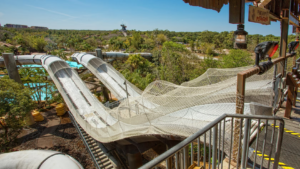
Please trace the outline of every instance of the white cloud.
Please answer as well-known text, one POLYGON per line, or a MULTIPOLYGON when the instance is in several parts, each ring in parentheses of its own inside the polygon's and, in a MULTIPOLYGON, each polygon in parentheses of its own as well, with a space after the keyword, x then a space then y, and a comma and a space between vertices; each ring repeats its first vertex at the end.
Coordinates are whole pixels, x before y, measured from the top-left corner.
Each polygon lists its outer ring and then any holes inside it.
POLYGON ((43 8, 30 5, 26 5, 37 9, 39 9, 53 13, 65 16, 73 18, 78 18, 61 12, 50 10, 43 8))

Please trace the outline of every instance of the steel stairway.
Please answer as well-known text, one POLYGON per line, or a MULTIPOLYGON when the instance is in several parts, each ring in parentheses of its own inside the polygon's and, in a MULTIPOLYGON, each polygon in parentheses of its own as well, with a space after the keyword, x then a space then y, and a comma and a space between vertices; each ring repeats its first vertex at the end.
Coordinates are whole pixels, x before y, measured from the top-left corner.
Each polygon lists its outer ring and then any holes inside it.
POLYGON ((76 122, 73 116, 69 111, 69 116, 73 124, 80 136, 85 146, 89 153, 92 158, 97 169, 112 169, 117 168, 117 164, 116 164, 112 161, 115 161, 111 155, 109 155, 106 149, 102 144, 95 140, 85 132, 83 128, 76 122))

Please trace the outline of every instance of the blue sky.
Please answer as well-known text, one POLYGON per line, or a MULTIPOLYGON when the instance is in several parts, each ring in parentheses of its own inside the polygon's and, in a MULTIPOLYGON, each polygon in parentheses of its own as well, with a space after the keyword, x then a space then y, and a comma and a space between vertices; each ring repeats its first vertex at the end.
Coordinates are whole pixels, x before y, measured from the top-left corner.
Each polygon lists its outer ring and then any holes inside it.
MULTIPOLYGON (((18 24, 24 24, 30 26, 45 26, 51 29, 74 29, 107 30, 120 29, 120 24, 125 23, 129 29, 141 30, 141 31, 158 29, 174 31, 202 31, 207 30, 220 32, 236 30, 236 24, 229 24, 229 16, 228 5, 223 6, 220 13, 213 10, 190 6, 181 0, 0 0, 0 22, 2 26, 7 23, 18 24)), ((280 37, 280 22, 272 22, 269 26, 248 22, 248 4, 246 4, 245 29, 250 34, 260 34, 265 35, 272 34, 280 37)), ((289 29, 291 34, 292 28, 289 29)))

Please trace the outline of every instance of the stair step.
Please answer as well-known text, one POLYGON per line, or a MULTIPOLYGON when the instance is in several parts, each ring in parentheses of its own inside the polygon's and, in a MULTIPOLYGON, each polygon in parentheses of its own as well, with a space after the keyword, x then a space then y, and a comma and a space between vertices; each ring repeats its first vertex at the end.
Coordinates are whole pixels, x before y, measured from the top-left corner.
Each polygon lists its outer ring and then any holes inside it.
POLYGON ((114 168, 113 165, 110 165, 105 168, 107 169, 113 169, 114 168))
POLYGON ((103 164, 105 164, 109 162, 110 163, 109 159, 107 157, 105 158, 104 158, 100 160, 99 161, 103 164))
POLYGON ((108 160, 107 162, 100 164, 100 167, 105 167, 111 165, 111 162, 108 160))
POLYGON ((104 160, 106 157, 108 160, 108 157, 104 155, 99 157, 98 156, 99 160, 104 160))
POLYGON ((89 140, 85 142, 89 143, 96 143, 96 141, 94 140, 89 140))
POLYGON ((94 153, 95 158, 96 157, 98 157, 107 156, 103 153, 94 153))
POLYGON ((97 143, 93 143, 88 145, 91 147, 94 147, 99 145, 97 143))
POLYGON ((75 121, 74 125, 79 127, 77 128, 83 137, 83 138, 86 142, 91 152, 94 156, 95 160, 101 168, 108 169, 113 169, 114 167, 109 159, 104 152, 100 149, 97 141, 88 135, 82 127, 78 125, 75 125, 76 123, 75 121))
POLYGON ((94 149, 96 150, 92 150, 93 155, 94 154, 98 154, 103 152, 99 149, 94 149))

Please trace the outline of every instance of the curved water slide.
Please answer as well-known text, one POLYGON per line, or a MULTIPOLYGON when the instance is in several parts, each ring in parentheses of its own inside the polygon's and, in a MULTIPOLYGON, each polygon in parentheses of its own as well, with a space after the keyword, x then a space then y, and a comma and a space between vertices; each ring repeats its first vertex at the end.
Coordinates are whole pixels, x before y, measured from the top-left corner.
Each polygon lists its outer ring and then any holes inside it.
MULTIPOLYGON (((77 58, 88 68, 119 98, 127 97, 126 88, 127 86, 128 98, 119 107, 112 109, 108 109, 95 98, 75 71, 63 60, 55 56, 47 55, 37 55, 15 56, 16 64, 41 64, 47 71, 50 75, 69 108, 77 123, 93 138, 101 142, 110 142, 122 139, 136 136, 155 135, 175 135, 183 137, 187 137, 202 128, 222 114, 226 113, 230 114, 235 113, 235 86, 232 82, 230 78, 222 82, 199 88, 182 86, 175 85, 167 82, 162 83, 158 82, 153 82, 143 93, 133 85, 128 82, 124 83, 125 79, 112 67, 94 56, 86 54, 78 54, 77 58), (233 102, 223 101, 229 95, 234 98, 233 102), (160 94, 155 93, 160 90, 160 94)), ((263 91, 269 92, 270 84, 262 80, 263 84, 253 86, 263 91)), ((251 111, 249 103, 246 103, 244 108, 246 113, 251 111)), ((0 65, 4 66, 4 62, 0 59, 0 65)))
POLYGON ((120 100, 121 99, 129 97, 137 97, 141 95, 142 91, 133 85, 128 81, 117 71, 109 64, 108 64, 101 59, 94 56, 90 54, 84 53, 76 53, 71 56, 72 58, 76 58, 77 61, 91 71, 108 89, 112 92, 114 96, 120 100))

